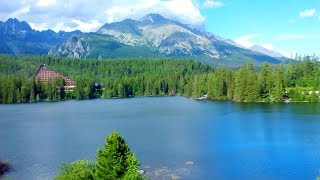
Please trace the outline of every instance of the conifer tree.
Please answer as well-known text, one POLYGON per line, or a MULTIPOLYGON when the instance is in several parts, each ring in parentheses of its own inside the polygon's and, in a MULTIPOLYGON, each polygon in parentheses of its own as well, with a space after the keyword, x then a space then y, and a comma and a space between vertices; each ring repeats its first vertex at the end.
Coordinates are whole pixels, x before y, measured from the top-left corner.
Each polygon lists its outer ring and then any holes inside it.
POLYGON ((140 178, 137 171, 139 166, 139 162, 130 149, 123 138, 117 132, 113 132, 107 137, 105 142, 105 146, 103 150, 99 148, 97 153, 96 162, 93 175, 94 179, 105 180, 124 179, 128 179, 132 180, 140 178))

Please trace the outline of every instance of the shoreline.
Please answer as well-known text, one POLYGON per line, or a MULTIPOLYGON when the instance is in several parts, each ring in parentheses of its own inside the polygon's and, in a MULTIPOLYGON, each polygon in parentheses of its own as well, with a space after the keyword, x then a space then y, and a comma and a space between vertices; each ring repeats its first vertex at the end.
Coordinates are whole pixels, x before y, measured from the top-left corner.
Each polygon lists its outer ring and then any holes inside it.
POLYGON ((77 101, 95 100, 100 99, 106 99, 104 100, 113 99, 121 99, 140 98, 146 98, 151 97, 149 98, 158 97, 182 97, 195 100, 204 101, 210 101, 219 102, 224 101, 238 103, 260 103, 265 104, 263 103, 274 104, 279 104, 306 103, 320 103, 320 102, 301 101, 285 101, 281 102, 255 101, 251 102, 245 101, 238 101, 223 99, 220 100, 200 97, 201 98, 196 98, 180 95, 157 95, 155 96, 136 96, 120 97, 102 98, 101 97, 90 99, 66 99, 51 101, 44 101, 32 102, 14 103, 0 103, 0 105, 11 105, 26 104, 45 103, 54 103, 68 101, 72 100, 77 101))

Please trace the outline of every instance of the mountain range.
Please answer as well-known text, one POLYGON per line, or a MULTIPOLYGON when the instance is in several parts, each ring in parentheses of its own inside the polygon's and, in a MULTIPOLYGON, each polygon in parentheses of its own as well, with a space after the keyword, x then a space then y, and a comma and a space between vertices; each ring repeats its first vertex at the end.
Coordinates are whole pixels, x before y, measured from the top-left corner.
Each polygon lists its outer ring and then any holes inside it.
POLYGON ((61 31, 57 33, 51 30, 39 31, 32 29, 28 23, 24 21, 18 21, 20 20, 10 18, 5 22, 0 22, 0 54, 13 54, 17 55, 24 54, 47 54, 54 45, 61 44, 67 40, 72 36, 76 36, 82 34, 80 31, 67 32, 61 31))
POLYGON ((63 31, 55 32, 51 30, 39 31, 33 30, 27 22, 14 19, 9 19, 5 22, 0 22, 0 54, 13 54, 17 55, 24 54, 45 54, 56 56, 63 56, 73 58, 95 58, 99 59, 143 57, 166 57, 189 58, 206 62, 212 64, 222 64, 229 65, 242 64, 247 62, 260 63, 265 61, 275 64, 288 60, 279 53, 265 49, 261 46, 257 45, 247 49, 229 39, 225 39, 214 34, 198 30, 187 25, 165 18, 158 14, 150 14, 139 20, 126 19, 120 22, 108 23, 104 25, 96 32, 84 33, 80 31, 66 32, 63 31))

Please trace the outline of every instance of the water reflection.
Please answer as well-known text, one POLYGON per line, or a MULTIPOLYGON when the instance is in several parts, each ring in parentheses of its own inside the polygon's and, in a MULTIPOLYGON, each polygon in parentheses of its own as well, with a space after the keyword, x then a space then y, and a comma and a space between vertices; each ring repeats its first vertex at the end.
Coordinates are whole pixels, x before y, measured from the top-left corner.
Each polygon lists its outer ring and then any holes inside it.
POLYGON ((103 145, 105 137, 114 130, 119 131, 125 138, 141 162, 141 167, 145 169, 150 176, 157 179, 169 179, 174 178, 193 179, 314 179, 318 173, 320 166, 320 108, 318 104, 295 103, 284 104, 216 102, 212 101, 200 101, 178 97, 162 97, 160 98, 139 98, 81 101, 70 101, 55 103, 46 103, 15 105, 0 105, 1 118, 0 123, 0 157, 5 157, 14 161, 16 170, 9 175, 15 179, 52 179, 58 171, 58 167, 61 162, 69 162, 79 159, 85 159, 94 160, 97 147, 103 145))

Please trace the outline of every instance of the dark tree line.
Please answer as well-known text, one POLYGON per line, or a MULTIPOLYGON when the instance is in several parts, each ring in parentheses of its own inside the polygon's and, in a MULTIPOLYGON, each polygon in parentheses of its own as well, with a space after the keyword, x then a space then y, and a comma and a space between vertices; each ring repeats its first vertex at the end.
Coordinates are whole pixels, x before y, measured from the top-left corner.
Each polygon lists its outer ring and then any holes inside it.
POLYGON ((4 56, 0 56, 0 103, 17 103, 47 101, 56 101, 70 99, 86 99, 101 98, 145 96, 181 95, 189 97, 197 98, 205 96, 209 99, 220 100, 232 100, 242 102, 254 102, 258 101, 273 102, 279 102, 284 101, 284 98, 290 98, 291 101, 308 101, 315 102, 319 100, 318 90, 320 90, 320 69, 319 62, 315 59, 306 58, 300 61, 294 61, 287 64, 272 65, 265 63, 260 67, 255 67, 251 64, 247 64, 237 69, 230 69, 222 67, 214 67, 194 61, 175 59, 129 59, 107 60, 81 60, 44 56, 24 56, 20 57, 4 56), (67 93, 64 89, 64 81, 61 79, 45 83, 36 82, 33 77, 36 70, 40 64, 45 64, 50 68, 64 75, 76 80, 77 85, 75 90, 67 93))

